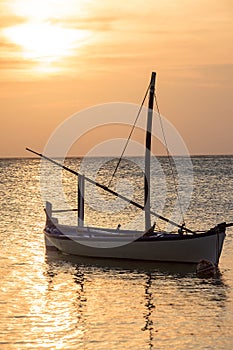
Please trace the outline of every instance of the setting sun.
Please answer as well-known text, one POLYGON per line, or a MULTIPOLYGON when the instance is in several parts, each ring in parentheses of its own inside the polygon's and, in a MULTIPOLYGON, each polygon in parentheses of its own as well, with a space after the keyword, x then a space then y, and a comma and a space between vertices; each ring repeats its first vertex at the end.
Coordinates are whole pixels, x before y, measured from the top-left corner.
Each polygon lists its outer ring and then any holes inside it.
POLYGON ((23 18, 23 23, 7 27, 3 30, 3 34, 9 42, 19 47, 19 53, 22 59, 32 61, 34 73, 52 73, 61 69, 53 64, 61 61, 66 57, 74 55, 76 50, 82 47, 87 39, 90 37, 90 31, 85 29, 75 28, 70 27, 66 16, 71 16, 72 11, 77 13, 80 17, 83 12, 83 6, 86 1, 76 1, 70 0, 65 3, 61 1, 48 0, 39 2, 34 0, 30 1, 19 0, 11 3, 10 7, 12 12, 17 16, 23 18))
POLYGON ((32 59, 39 62, 51 62, 56 61, 63 57, 68 56, 73 53, 72 50, 82 45, 82 41, 88 36, 88 31, 66 28, 56 25, 51 25, 50 23, 42 22, 28 22, 28 23, 11 27, 6 29, 5 33, 12 42, 22 47, 22 56, 27 59, 32 59))

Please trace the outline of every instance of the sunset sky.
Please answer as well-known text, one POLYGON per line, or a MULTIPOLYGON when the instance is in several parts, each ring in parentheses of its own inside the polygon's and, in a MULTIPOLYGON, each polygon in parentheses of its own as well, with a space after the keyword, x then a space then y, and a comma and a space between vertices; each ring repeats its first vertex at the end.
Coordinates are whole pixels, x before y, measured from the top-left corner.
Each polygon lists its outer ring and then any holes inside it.
POLYGON ((84 108, 107 102, 130 102, 140 104, 142 100, 150 78, 151 71, 157 71, 157 81, 156 88, 161 113, 176 127, 182 136, 191 154, 233 154, 233 17, 233 0, 149 0, 145 1, 133 0, 122 1, 104 0, 0 0, 0 67, 1 107, 0 157, 9 157, 32 156, 25 151, 25 147, 30 147, 38 151, 42 151, 50 135, 59 124, 74 113, 84 108))

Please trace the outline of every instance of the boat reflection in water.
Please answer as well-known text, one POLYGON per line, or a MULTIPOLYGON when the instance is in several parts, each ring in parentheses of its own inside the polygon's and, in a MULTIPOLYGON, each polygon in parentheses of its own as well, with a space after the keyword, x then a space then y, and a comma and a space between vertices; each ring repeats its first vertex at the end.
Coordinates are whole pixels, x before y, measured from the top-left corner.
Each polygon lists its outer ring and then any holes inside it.
POLYGON ((86 349, 117 349, 128 348, 141 349, 166 348, 172 346, 179 346, 179 349, 185 349, 190 344, 194 344, 197 349, 207 333, 218 329, 221 325, 221 320, 224 316, 225 305, 227 298, 227 289, 220 272, 211 278, 199 278, 196 272, 196 264, 173 264, 105 259, 82 258, 70 255, 65 255, 60 252, 47 252, 46 256, 49 299, 54 301, 54 308, 58 308, 64 317, 69 314, 69 333, 68 340, 79 348, 80 344, 86 349), (60 308, 62 302, 64 309, 60 308))

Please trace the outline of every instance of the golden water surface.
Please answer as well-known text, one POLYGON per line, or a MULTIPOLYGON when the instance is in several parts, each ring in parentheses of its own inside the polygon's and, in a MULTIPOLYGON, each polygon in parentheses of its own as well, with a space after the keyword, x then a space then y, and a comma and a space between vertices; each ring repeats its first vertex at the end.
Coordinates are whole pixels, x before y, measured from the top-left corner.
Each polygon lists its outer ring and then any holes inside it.
MULTIPOLYGON (((135 350, 158 349, 231 349, 233 340, 232 332, 233 316, 233 269, 232 265, 233 247, 233 230, 228 232, 220 262, 219 273, 213 278, 198 278, 195 272, 195 265, 162 264, 135 262, 121 262, 110 260, 99 260, 70 257, 54 252, 45 252, 43 238, 44 214, 39 189, 38 161, 23 159, 5 159, 0 161, 1 218, 0 223, 0 266, 1 272, 0 295, 0 349, 52 349, 115 350, 130 349, 135 350)), ((221 217, 225 214, 228 221, 232 220, 232 204, 230 191, 233 182, 232 173, 232 157, 220 158, 194 158, 195 188, 190 211, 187 215, 193 225, 208 218, 214 219, 218 212, 221 217), (200 219, 194 220, 197 212, 200 219)))

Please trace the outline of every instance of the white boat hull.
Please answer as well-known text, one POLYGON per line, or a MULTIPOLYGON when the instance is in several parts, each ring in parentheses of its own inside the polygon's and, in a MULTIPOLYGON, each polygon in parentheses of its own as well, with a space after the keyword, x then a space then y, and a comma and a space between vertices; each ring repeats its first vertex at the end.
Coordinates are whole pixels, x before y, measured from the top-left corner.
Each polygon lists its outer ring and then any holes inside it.
POLYGON ((128 239, 121 235, 120 237, 110 233, 100 231, 98 236, 95 230, 91 231, 84 228, 75 235, 71 229, 70 233, 63 234, 60 232, 58 233, 45 229, 45 236, 51 244, 61 251, 68 254, 90 257, 124 259, 145 260, 169 262, 196 263, 203 259, 209 260, 217 266, 225 237, 225 230, 209 231, 205 233, 193 235, 185 235, 181 237, 177 234, 160 236, 151 238, 136 240, 130 243, 122 244, 128 239), (121 245, 119 246, 119 241, 121 245))

